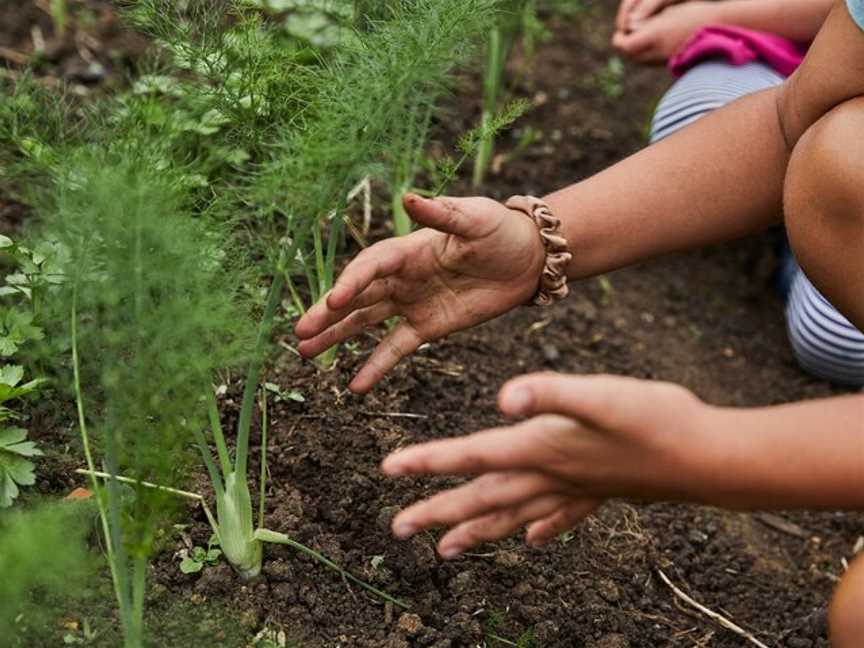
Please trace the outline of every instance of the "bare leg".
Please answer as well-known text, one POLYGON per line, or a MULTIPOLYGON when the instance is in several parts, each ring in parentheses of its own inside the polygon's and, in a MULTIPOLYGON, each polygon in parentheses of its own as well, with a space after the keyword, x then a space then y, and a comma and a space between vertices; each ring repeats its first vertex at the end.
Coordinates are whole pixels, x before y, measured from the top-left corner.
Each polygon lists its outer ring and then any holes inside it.
POLYGON ((830 607, 829 618, 831 633, 831 640, 833 648, 860 648, 864 639, 864 558, 857 558, 843 578, 835 593, 830 607))
POLYGON ((809 279, 830 302, 860 330, 864 330, 864 139, 864 97, 841 103, 815 123, 800 139, 791 157, 784 188, 784 207, 786 227, 797 259, 809 279))

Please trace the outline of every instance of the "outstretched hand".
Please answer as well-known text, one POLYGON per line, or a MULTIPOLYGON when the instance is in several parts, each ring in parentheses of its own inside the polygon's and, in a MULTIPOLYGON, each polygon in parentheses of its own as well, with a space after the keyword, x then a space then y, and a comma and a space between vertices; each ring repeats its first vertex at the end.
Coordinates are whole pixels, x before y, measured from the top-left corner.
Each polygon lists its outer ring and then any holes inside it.
POLYGON ((299 350, 304 357, 312 357, 376 324, 398 316, 400 321, 378 346, 349 386, 356 393, 366 393, 404 357, 412 353, 422 344, 487 321, 517 306, 528 302, 537 289, 545 258, 545 251, 536 226, 524 215, 488 198, 442 198, 431 200, 409 193, 403 203, 414 221, 426 227, 406 236, 382 241, 361 252, 345 269, 331 290, 301 318, 294 329, 300 341, 299 350))
POLYGON ((705 449, 710 447, 705 415, 712 410, 687 390, 671 384, 609 376, 576 377, 553 374, 537 374, 517 378, 504 385, 498 397, 501 412, 514 416, 535 416, 524 422, 459 438, 429 442, 395 452, 383 461, 383 470, 390 476, 425 475, 477 475, 473 481, 436 495, 401 512, 393 521, 393 532, 402 539, 434 526, 452 527, 439 542, 438 551, 445 558, 454 558, 475 545, 509 536, 527 525, 527 543, 540 546, 576 524, 606 498, 621 496, 672 499, 697 496, 706 470, 705 449))

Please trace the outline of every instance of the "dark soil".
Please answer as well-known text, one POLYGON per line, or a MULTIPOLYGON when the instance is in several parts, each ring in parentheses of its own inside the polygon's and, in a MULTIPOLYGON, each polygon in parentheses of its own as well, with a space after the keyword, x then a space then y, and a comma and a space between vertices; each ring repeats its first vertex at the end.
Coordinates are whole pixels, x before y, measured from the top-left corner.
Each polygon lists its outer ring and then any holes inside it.
MULTIPOLYGON (((485 326, 432 345, 401 365, 371 396, 350 396, 345 385, 375 344, 371 334, 353 351, 343 350, 337 370, 323 375, 287 351, 267 379, 304 394, 307 402, 273 404, 267 527, 287 533, 412 606, 407 613, 383 604, 292 549, 268 547, 264 575, 244 585, 223 565, 184 577, 169 550, 154 563, 150 613, 154 620, 154 646, 235 646, 264 629, 282 629, 301 646, 382 647, 503 645, 533 636, 534 646, 603 648, 740 647, 744 640, 680 604, 658 576, 658 568, 704 605, 731 618, 772 647, 807 648, 827 646, 825 609, 832 587, 864 526, 864 515, 847 513, 783 513, 780 519, 695 506, 613 501, 546 550, 529 549, 517 538, 487 546, 458 561, 444 563, 435 556, 432 533, 401 543, 389 536, 389 521, 399 508, 441 488, 446 480, 387 480, 377 466, 386 453, 405 444, 483 429, 502 421, 495 408, 496 391, 508 377, 531 371, 606 372, 677 381, 716 404, 759 405, 830 395, 833 388, 799 371, 786 342, 782 309, 768 282, 773 265, 770 236, 664 259, 573 286, 570 299, 550 310, 521 309, 485 326), (158 627, 186 617, 185 636, 158 627), (188 610, 204 609, 202 623, 188 610)), ((517 193, 544 193, 589 175, 643 146, 649 110, 670 80, 663 71, 627 68, 619 98, 606 78, 611 6, 550 23, 555 37, 541 48, 518 90, 537 105, 519 124, 542 132, 544 137, 493 175, 483 193, 499 197, 517 193)), ((465 100, 453 105, 441 149, 476 121, 480 102, 475 84, 465 100)), ((203 545, 210 534, 202 514, 192 510, 191 540, 203 545)), ((223 401, 226 419, 235 417, 231 396, 223 401)), ((512 133, 499 147, 506 152, 520 133, 512 133)), ((52 491, 69 478, 47 478, 52 491)))

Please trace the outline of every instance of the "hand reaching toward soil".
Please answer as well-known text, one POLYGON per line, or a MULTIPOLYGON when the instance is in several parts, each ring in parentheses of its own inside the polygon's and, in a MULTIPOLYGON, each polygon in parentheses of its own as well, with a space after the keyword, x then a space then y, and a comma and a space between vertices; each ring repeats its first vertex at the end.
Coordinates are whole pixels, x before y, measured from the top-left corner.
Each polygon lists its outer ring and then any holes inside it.
POLYGON ((392 524, 395 535, 404 538, 429 527, 444 526, 452 528, 439 542, 438 549, 443 558, 453 558, 475 545, 507 536, 528 525, 527 541, 535 546, 546 543, 581 520, 605 498, 621 496, 673 499, 694 495, 705 482, 702 449, 709 446, 703 419, 710 409, 687 390, 676 385, 610 376, 577 377, 551 374, 520 376, 505 385, 499 395, 499 407, 505 414, 535 417, 512 426, 483 431, 466 437, 430 442, 393 453, 383 463, 384 472, 392 476, 431 474, 479 475, 473 480, 401 511, 392 524))
POLYGON ((367 392, 404 357, 415 351, 421 344, 482 323, 530 300, 536 291, 545 259, 545 251, 536 226, 527 216, 486 198, 444 198, 429 200, 409 193, 404 205, 414 221, 427 227, 409 235, 380 242, 363 251, 347 266, 331 291, 298 322, 295 331, 300 340, 299 350, 306 357, 312 357, 371 326, 398 315, 402 319, 378 346, 349 387, 358 394, 367 392))
POLYGON ((661 12, 642 18, 631 17, 628 23, 628 31, 618 30, 614 35, 612 41, 613 46, 624 55, 638 62, 645 63, 657 63, 664 62, 676 54, 689 38, 699 30, 713 22, 717 3, 712 1, 700 1, 696 0, 665 8, 661 12))

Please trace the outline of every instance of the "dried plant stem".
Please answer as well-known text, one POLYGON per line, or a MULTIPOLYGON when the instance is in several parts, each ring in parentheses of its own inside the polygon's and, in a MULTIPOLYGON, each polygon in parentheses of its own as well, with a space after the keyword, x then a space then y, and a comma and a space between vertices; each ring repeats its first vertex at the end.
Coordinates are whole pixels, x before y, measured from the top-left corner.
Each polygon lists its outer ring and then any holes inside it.
POLYGON ((672 591, 674 595, 712 620, 721 626, 740 636, 759 648, 769 648, 767 645, 760 641, 750 632, 742 628, 726 617, 710 609, 699 603, 679 588, 673 584, 663 571, 658 568, 657 571, 661 579, 672 591))

